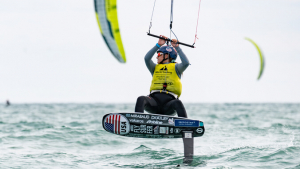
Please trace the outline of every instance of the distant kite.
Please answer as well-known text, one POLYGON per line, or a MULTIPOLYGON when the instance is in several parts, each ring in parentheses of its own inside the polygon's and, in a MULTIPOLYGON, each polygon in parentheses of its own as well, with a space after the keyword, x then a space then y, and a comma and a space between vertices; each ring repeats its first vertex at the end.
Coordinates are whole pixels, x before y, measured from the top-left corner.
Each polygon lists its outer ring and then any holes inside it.
POLYGON ((118 23, 117 14, 117 0, 94 0, 94 4, 98 25, 100 29, 101 34, 107 46, 110 50, 113 55, 119 62, 124 63, 126 62, 126 58, 125 53, 122 42, 118 23))
POLYGON ((263 73, 264 69, 265 62, 264 57, 259 47, 254 41, 249 38, 244 38, 249 41, 255 46, 258 51, 260 58, 260 69, 259 74, 257 80, 259 80, 263 73))

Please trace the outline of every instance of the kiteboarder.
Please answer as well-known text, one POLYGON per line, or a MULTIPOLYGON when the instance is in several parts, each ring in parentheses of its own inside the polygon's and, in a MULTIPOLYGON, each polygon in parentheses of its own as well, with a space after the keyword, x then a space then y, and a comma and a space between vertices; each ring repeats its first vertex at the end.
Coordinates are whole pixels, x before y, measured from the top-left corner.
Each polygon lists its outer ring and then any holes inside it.
POLYGON ((10 104, 9 100, 6 100, 6 106, 10 106, 10 104))
POLYGON ((190 64, 187 58, 179 46, 177 39, 172 39, 171 46, 163 46, 166 42, 167 37, 160 35, 165 39, 159 39, 157 44, 147 53, 144 59, 147 67, 153 77, 150 89, 150 94, 147 96, 142 96, 138 97, 135 108, 135 112, 144 112, 144 110, 150 113, 168 115, 173 115, 177 112, 178 117, 183 117, 188 118, 183 103, 178 99, 181 94, 182 88, 181 80, 182 74, 185 70, 190 64), (157 65, 151 60, 155 53, 157 53, 157 65), (183 63, 176 63, 177 52, 182 62, 183 63))

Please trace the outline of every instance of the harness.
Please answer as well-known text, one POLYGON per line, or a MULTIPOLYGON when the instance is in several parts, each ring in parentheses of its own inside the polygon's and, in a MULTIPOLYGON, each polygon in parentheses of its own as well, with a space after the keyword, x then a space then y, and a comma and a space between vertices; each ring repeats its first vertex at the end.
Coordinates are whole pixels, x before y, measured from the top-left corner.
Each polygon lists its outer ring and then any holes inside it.
POLYGON ((172 95, 175 99, 178 99, 178 95, 174 93, 170 92, 166 90, 152 90, 150 93, 150 95, 154 93, 164 93, 172 95))

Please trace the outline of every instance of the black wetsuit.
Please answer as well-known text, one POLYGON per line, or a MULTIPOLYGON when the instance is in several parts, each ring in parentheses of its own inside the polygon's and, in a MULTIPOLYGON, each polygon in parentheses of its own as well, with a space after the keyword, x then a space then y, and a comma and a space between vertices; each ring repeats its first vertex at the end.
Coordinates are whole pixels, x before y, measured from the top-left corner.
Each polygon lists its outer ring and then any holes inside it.
MULTIPOLYGON (((144 112, 144 109, 145 110, 150 113, 168 115, 173 115, 177 112, 178 117, 186 117, 187 119, 187 115, 184 107, 181 101, 172 95, 164 93, 155 92, 147 96, 142 96, 138 97, 135 108, 135 112, 144 112)), ((181 59, 182 63, 176 64, 175 67, 176 72, 179 78, 181 78, 181 75, 185 69, 189 66, 189 62, 185 55, 180 48, 181 47, 176 47, 176 51, 177 51, 179 56, 181 59)), ((145 62, 148 69, 152 75, 153 77, 154 70, 156 65, 151 59, 159 48, 159 47, 155 46, 146 54, 145 58, 145 62)))
POLYGON ((158 93, 153 93, 148 96, 140 96, 137 100, 135 110, 135 112, 144 112, 144 109, 148 112, 150 113, 168 115, 174 115, 177 111, 178 117, 187 117, 187 115, 184 107, 181 101, 173 96, 169 94, 164 93, 160 93, 156 92, 158 93))

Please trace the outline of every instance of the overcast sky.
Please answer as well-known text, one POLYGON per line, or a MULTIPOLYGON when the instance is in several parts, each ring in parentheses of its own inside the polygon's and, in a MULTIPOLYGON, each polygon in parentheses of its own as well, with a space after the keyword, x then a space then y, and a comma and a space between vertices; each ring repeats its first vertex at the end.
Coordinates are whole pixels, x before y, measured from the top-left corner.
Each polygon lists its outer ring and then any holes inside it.
MULTIPOLYGON (((7 98, 13 103, 65 103, 72 102, 93 103, 97 102, 112 103, 134 103, 139 95, 148 95, 152 76, 144 64, 144 55, 157 43, 157 39, 147 36, 154 0, 118 0, 118 16, 120 29, 127 60, 127 64, 121 64, 111 55, 100 34, 95 15, 93 0, 0 0, 0 102, 4 103, 7 98)), ((261 102, 300 102, 300 0, 202 0, 200 14, 198 30, 198 38, 195 49, 180 46, 189 59, 191 64, 182 76, 183 91, 180 99, 185 103, 261 102), (261 48, 266 60, 265 69, 261 79, 257 81, 260 63, 257 49, 244 37, 249 37, 257 43, 261 48)), ((199 0, 174 0, 174 20, 173 29, 179 40, 186 43, 192 44, 195 37, 199 0)), ((151 33, 169 36, 170 0, 156 0, 151 33)))

